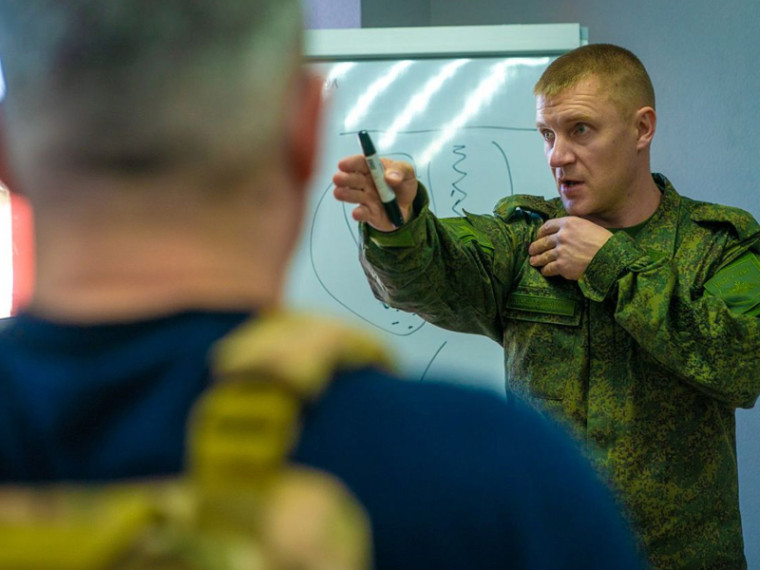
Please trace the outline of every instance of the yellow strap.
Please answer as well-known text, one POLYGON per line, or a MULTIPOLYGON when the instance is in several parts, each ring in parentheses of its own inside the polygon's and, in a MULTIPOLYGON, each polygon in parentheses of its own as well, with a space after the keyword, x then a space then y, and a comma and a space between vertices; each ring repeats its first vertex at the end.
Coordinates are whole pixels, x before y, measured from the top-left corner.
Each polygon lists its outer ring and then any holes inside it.
POLYGON ((218 378, 229 379, 241 374, 246 376, 259 375, 282 382, 306 399, 314 399, 319 395, 332 378, 336 370, 356 369, 368 365, 374 365, 390 370, 392 366, 391 361, 383 348, 376 339, 362 330, 347 325, 339 321, 302 313, 277 312, 267 313, 235 330, 218 344, 214 352, 214 369, 218 378))
POLYGON ((302 405, 319 397, 338 370, 356 369, 370 365, 390 368, 390 362, 384 350, 367 334, 338 322, 303 314, 271 312, 243 325, 220 341, 213 351, 212 369, 217 382, 199 402, 193 414, 189 431, 189 476, 199 496, 199 526, 206 532, 229 536, 258 529, 265 558, 278 568, 347 569, 368 568, 371 549, 369 525, 363 510, 341 483, 327 474, 310 470, 283 467, 299 433, 299 419, 302 405))
POLYGON ((189 449, 190 471, 196 483, 208 489, 217 488, 223 490, 230 485, 249 487, 265 483, 267 476, 284 462, 298 437, 300 412, 303 402, 317 399, 338 370, 354 369, 372 364, 389 368, 389 361, 383 348, 370 336, 340 322, 298 313, 272 312, 244 324, 221 340, 213 350, 212 370, 217 382, 199 402, 192 416, 189 449))

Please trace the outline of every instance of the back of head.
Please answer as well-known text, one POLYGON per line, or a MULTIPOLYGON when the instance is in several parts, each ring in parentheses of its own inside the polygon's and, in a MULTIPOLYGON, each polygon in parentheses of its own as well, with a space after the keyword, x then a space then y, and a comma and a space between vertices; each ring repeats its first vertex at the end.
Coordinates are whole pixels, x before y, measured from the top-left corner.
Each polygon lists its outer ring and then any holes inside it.
POLYGON ((600 80, 614 102, 627 114, 646 106, 655 108, 655 98, 653 86, 646 70, 641 62, 632 52, 621 47, 609 44, 590 44, 571 51, 557 58, 544 72, 534 88, 534 95, 552 98, 590 76, 600 80))
POLYGON ((228 173, 249 166, 255 156, 266 160, 264 153, 284 118, 288 87, 300 58, 301 17, 299 0, 0 0, 0 48, 7 89, 5 104, 7 143, 18 178, 34 187, 34 176, 40 171, 100 171, 120 177, 170 173, 189 167, 228 173))

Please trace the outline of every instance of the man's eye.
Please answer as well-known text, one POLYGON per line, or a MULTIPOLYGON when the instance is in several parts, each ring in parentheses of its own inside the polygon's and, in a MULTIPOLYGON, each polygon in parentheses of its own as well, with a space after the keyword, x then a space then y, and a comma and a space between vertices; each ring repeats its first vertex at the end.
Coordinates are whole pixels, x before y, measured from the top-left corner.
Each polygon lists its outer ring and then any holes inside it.
POLYGON ((576 127, 576 132, 581 135, 587 133, 589 129, 587 125, 583 124, 578 124, 576 127))
POLYGON ((545 141, 550 142, 554 139, 554 135, 552 131, 545 130, 547 131, 542 131, 541 134, 542 136, 545 141))

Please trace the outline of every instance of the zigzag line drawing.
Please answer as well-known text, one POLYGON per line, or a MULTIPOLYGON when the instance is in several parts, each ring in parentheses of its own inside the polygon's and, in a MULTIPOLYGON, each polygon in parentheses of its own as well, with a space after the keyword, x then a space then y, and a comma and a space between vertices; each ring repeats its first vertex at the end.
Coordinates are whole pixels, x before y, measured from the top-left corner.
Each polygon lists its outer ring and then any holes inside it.
POLYGON ((457 193, 460 195, 455 201, 451 208, 452 211, 459 216, 464 215, 458 208, 459 204, 464 200, 465 200, 468 194, 457 185, 468 175, 465 171, 459 169, 458 165, 468 157, 464 151, 467 145, 454 145, 453 150, 454 154, 460 157, 452 166, 454 171, 462 176, 452 183, 451 197, 454 197, 457 193))

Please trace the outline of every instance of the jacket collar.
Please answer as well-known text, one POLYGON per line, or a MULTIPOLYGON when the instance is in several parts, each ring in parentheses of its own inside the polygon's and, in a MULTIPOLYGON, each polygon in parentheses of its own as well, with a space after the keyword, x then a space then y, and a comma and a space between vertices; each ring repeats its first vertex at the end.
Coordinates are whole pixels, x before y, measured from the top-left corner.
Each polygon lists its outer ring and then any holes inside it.
POLYGON ((655 212, 641 231, 637 240, 640 247, 651 253, 658 254, 662 257, 672 258, 676 249, 676 239, 678 231, 681 198, 670 181, 663 174, 653 173, 653 179, 663 195, 660 204, 655 212))

